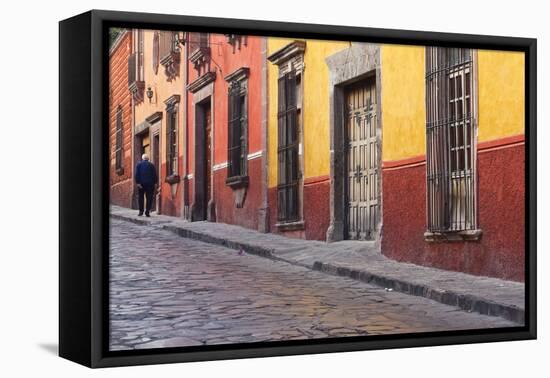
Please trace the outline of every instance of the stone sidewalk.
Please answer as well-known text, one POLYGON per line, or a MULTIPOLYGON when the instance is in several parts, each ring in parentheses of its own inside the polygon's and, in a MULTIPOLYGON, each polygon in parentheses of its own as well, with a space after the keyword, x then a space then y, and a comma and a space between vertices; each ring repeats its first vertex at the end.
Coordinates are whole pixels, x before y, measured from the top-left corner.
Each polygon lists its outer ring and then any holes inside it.
POLYGON ((232 225, 208 222, 189 222, 180 218, 153 214, 151 218, 137 217, 137 211, 116 206, 111 206, 111 217, 172 231, 180 236, 242 250, 248 253, 286 262, 333 275, 347 277, 411 295, 421 296, 468 311, 473 311, 486 315, 497 316, 524 325, 525 287, 522 283, 443 270, 394 261, 375 251, 368 242, 345 241, 330 243, 289 238, 271 233, 266 234, 232 225))

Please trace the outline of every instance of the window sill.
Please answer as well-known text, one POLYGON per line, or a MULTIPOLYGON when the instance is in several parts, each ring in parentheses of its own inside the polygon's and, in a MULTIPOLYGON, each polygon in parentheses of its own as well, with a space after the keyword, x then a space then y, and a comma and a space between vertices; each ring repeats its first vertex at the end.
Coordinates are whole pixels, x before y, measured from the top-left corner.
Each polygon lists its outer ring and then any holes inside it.
POLYGON ((433 232, 427 231, 424 233, 424 237, 425 241, 430 242, 450 242, 473 241, 477 241, 481 239, 482 233, 482 229, 477 229, 475 230, 456 231, 440 232, 433 232))
POLYGON ((122 168, 117 168, 115 171, 115 172, 118 176, 122 176, 124 173, 124 168, 120 167, 122 168))
POLYGON ((287 231, 304 230, 305 226, 305 222, 302 220, 298 221, 288 222, 281 222, 276 224, 276 228, 280 231, 287 231))
POLYGON ((237 188, 247 187, 249 183, 249 177, 247 176, 234 176, 232 177, 228 177, 225 182, 225 183, 233 189, 239 189, 237 188))
POLYGON ((171 184, 175 184, 180 182, 180 176, 178 175, 172 174, 174 175, 170 175, 165 178, 165 182, 171 184))

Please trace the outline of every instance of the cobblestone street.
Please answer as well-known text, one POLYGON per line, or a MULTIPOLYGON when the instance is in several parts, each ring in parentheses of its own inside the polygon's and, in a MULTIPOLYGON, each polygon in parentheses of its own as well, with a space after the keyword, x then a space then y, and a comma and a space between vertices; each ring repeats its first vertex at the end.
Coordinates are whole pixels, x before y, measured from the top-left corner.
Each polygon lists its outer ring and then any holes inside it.
POLYGON ((177 236, 173 233, 151 226, 142 226, 111 218, 110 283, 110 349, 114 350, 299 339, 484 328, 513 326, 517 325, 501 318, 466 312, 422 297, 410 296, 351 279, 329 275, 286 263, 243 253, 227 248, 177 236))

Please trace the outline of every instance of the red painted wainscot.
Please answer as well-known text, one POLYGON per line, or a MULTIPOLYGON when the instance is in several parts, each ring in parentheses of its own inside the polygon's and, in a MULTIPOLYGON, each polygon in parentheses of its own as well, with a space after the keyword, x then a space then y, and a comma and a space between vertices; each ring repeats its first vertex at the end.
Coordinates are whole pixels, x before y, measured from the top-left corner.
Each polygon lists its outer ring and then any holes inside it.
POLYGON ((478 155, 479 227, 483 233, 479 241, 457 242, 428 242, 423 239, 426 228, 426 170, 424 156, 399 162, 385 162, 383 168, 383 222, 382 253, 393 259, 416 264, 516 281, 524 281, 525 265, 525 148, 523 136, 518 136, 478 144, 478 155))
POLYGON ((277 188, 269 188, 269 200, 271 232, 284 234, 285 236, 312 240, 318 240, 322 241, 326 240, 326 233, 330 223, 330 181, 329 176, 318 176, 320 177, 305 178, 303 188, 303 214, 304 226, 303 230, 283 231, 278 230, 276 226, 277 222, 277 188))
MULTIPOLYGON (((259 221, 262 204, 262 93, 262 75, 264 62, 262 58, 262 37, 215 34, 208 34, 207 52, 203 60, 188 68, 188 81, 187 120, 186 169, 184 174, 188 176, 185 186, 184 206, 190 209, 187 217, 196 220, 199 213, 198 208, 207 207, 207 220, 237 225, 253 229, 260 229, 259 221), (228 177, 228 130, 229 88, 233 81, 240 81, 246 88, 247 139, 246 173, 237 184, 226 181, 228 177), (199 120, 198 109, 207 103, 210 110, 210 136, 203 137, 209 140, 201 140, 195 128, 204 127, 195 123, 199 120), (207 164, 212 165, 208 176, 204 172, 196 171, 202 155, 207 144, 211 150, 210 160, 207 164), (210 180, 208 186, 209 194, 201 193, 195 185, 200 180, 210 180), (197 89, 188 89, 203 79, 209 83, 197 89), (206 206, 203 196, 210 198, 206 206)), ((191 58, 197 44, 191 44, 188 53, 191 58)), ((199 36, 189 36, 193 39, 199 36)))

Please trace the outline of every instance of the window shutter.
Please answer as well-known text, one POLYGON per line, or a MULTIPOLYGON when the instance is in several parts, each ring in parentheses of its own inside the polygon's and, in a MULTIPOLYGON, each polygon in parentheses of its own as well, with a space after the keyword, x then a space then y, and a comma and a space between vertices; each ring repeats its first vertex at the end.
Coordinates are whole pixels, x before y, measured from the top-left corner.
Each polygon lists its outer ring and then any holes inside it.
POLYGON ((228 177, 232 177, 234 175, 233 172, 233 144, 234 122, 234 99, 231 86, 229 86, 228 93, 228 140, 227 138, 228 144, 228 150, 227 148, 228 156, 228 177))
POLYGON ((229 90, 228 103, 229 101, 228 128, 228 162, 229 168, 228 173, 229 177, 232 177, 241 175, 240 168, 241 164, 240 160, 241 148, 241 135, 240 92, 240 84, 237 82, 231 84, 229 90))
POLYGON ((173 128, 172 137, 173 141, 172 146, 172 153, 173 157, 172 172, 173 174, 177 174, 177 155, 178 157, 177 148, 177 113, 174 111, 172 114, 172 130, 173 128))
POLYGON ((239 96, 238 102, 239 116, 239 138, 240 154, 239 152, 240 165, 239 169, 242 176, 247 175, 247 169, 248 137, 248 126, 247 103, 246 105, 247 98, 247 94, 242 94, 244 95, 239 96))
POLYGON ((278 214, 278 220, 286 220, 286 207, 287 209, 286 200, 286 192, 287 194, 286 185, 287 182, 286 177, 286 149, 285 149, 287 140, 286 125, 287 118, 286 113, 287 75, 278 78, 278 188, 277 192, 278 214))
POLYGON ((160 59, 159 45, 160 41, 159 31, 154 32, 153 43, 153 47, 152 58, 153 70, 156 75, 158 72, 159 63, 160 59))
POLYGON ((238 92, 233 94, 233 103, 234 111, 233 118, 234 116, 233 135, 233 172, 235 176, 241 175, 241 133, 241 96, 238 92))
POLYGON ((279 78, 278 87, 278 219, 284 221, 293 221, 298 219, 299 215, 298 206, 299 175, 298 136, 296 85, 296 76, 294 71, 292 71, 279 78))
POLYGON ((116 118, 115 141, 115 165, 116 169, 122 168, 122 145, 123 141, 122 134, 122 110, 120 107, 117 109, 116 118))
POLYGON ((167 139, 166 158, 167 162, 166 166, 167 170, 167 176, 173 175, 173 165, 172 167, 173 161, 172 157, 173 141, 174 135, 173 128, 174 128, 172 112, 170 110, 167 114, 167 131, 166 129, 167 136, 166 141, 167 139))
POLYGON ((287 92, 287 141, 287 203, 287 220, 296 220, 298 217, 298 191, 299 175, 298 140, 297 119, 296 86, 296 76, 294 71, 287 73, 287 82, 286 86, 287 92))
POLYGON ((143 55, 144 49, 144 31, 142 30, 138 30, 138 53, 137 60, 138 58, 137 65, 138 66, 137 71, 138 81, 143 81, 144 79, 143 55))

